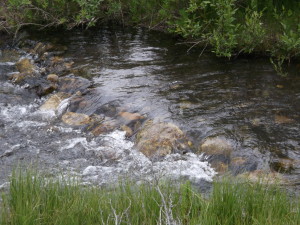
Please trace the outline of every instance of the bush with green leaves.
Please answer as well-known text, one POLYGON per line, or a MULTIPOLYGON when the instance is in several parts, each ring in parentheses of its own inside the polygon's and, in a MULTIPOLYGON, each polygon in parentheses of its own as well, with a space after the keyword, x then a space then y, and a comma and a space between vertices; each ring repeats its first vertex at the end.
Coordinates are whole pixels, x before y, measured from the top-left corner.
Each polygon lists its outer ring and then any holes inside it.
POLYGON ((19 28, 26 25, 35 25, 40 27, 57 26, 63 26, 70 28, 80 25, 92 26, 97 22, 111 20, 128 24, 141 24, 150 28, 167 28, 171 32, 181 36, 190 42, 203 48, 207 47, 218 56, 229 57, 242 53, 248 54, 253 53, 268 55, 277 66, 300 56, 300 2, 289 0, 267 0, 263 1, 253 0, 143 0, 20 0, 4 0, 1 4, 0 12, 5 22, 0 22, 0 29, 19 28))

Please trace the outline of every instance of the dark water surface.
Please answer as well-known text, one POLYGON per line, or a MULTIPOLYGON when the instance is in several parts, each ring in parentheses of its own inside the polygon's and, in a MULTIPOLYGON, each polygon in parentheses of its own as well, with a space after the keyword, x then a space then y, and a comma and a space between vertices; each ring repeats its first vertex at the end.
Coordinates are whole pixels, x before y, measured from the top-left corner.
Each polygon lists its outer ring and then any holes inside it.
POLYGON ((188 47, 181 45, 169 35, 157 32, 150 32, 142 29, 116 28, 108 28, 89 31, 75 31, 68 33, 53 33, 49 35, 32 35, 40 40, 55 42, 59 44, 66 45, 68 49, 64 56, 74 61, 74 74, 93 80, 96 89, 100 93, 100 97, 95 100, 97 105, 110 104, 114 103, 126 111, 140 113, 156 121, 169 121, 179 126, 194 141, 195 149, 205 137, 216 136, 223 137, 230 141, 235 148, 231 158, 242 157, 249 161, 249 168, 282 172, 281 160, 288 163, 288 167, 284 173, 294 184, 299 182, 300 172, 300 78, 295 67, 288 77, 284 78, 277 75, 267 58, 241 58, 231 61, 217 58, 210 54, 205 53, 199 56, 201 49, 194 49, 187 53, 188 47))

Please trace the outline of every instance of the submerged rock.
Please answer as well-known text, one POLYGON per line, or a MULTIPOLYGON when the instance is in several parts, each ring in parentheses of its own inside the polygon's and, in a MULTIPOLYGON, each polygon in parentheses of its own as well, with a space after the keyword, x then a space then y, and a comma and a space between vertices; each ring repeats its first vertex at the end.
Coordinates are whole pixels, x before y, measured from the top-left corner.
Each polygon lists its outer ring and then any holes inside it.
POLYGON ((198 150, 199 153, 203 153, 210 156, 216 156, 213 158, 224 158, 225 162, 228 162, 232 151, 233 151, 233 147, 230 141, 224 138, 218 137, 209 137, 205 139, 199 147, 198 150))
POLYGON ((120 112, 119 115, 120 116, 124 119, 128 121, 132 121, 144 119, 145 117, 141 115, 138 113, 122 112, 120 112))
MULTIPOLYGON (((69 73, 70 73, 71 68, 74 63, 75 62, 70 61, 66 61, 64 58, 57 56, 55 56, 50 58, 45 62, 46 72, 53 74, 61 75, 65 75, 69 73)), ((44 58, 46 57, 45 55, 44 58)))
POLYGON ((106 134, 116 129, 118 125, 117 121, 107 118, 106 119, 96 126, 95 126, 91 129, 91 133, 95 136, 98 136, 102 134, 106 134))
POLYGON ((70 112, 66 112, 62 117, 62 121, 67 124, 71 126, 78 126, 85 125, 91 122, 91 118, 87 115, 78 113, 70 112))
MULTIPOLYGON (((102 114, 109 117, 115 117, 117 115, 118 107, 120 106, 118 101, 112 101, 100 106, 101 107, 97 107, 97 110, 94 112, 97 114, 102 114)), ((97 95, 99 96, 99 94, 97 95)), ((97 98, 99 99, 99 97, 97 98)))
POLYGON ((270 167, 275 171, 281 173, 286 173, 290 172, 295 169, 295 165, 297 164, 297 161, 292 159, 286 158, 283 158, 279 159, 275 159, 270 162, 270 167))
POLYGON ((58 107, 63 100, 69 97, 70 97, 70 95, 66 93, 60 92, 59 93, 52 95, 40 108, 40 110, 46 111, 47 110, 52 110, 54 111, 58 109, 58 107))
POLYGON ((274 120, 275 118, 275 123, 280 124, 287 124, 295 122, 295 120, 291 118, 281 115, 275 115, 274 120))
POLYGON ((230 156, 231 152, 233 151, 233 147, 229 140, 224 139, 226 138, 216 137, 208 137, 210 138, 206 138, 199 148, 199 151, 208 155, 219 155, 230 156))
POLYGON ((185 135, 183 131, 174 124, 164 122, 154 123, 150 119, 145 125, 137 134, 136 146, 142 153, 148 157, 159 156, 165 156, 171 153, 184 153, 188 151, 188 140, 185 135))
POLYGON ((90 116, 94 114, 96 114, 100 115, 101 114, 97 112, 100 106, 101 109, 101 98, 102 96, 97 89, 88 89, 86 90, 78 91, 70 98, 69 103, 69 111, 73 112, 82 113, 90 116))
POLYGON ((242 173, 249 172, 257 170, 258 164, 258 162, 254 159, 242 157, 233 157, 235 158, 231 158, 231 161, 228 168, 231 172, 233 175, 237 175, 242 173))
POLYGON ((231 154, 233 150, 233 147, 230 141, 224 138, 218 137, 207 137, 202 143, 199 147, 198 149, 198 153, 204 153, 207 157, 208 155, 208 161, 211 163, 212 167, 216 169, 216 171, 222 173, 227 171, 228 169, 228 165, 230 162, 231 154))
POLYGON ((82 78, 72 76, 68 76, 66 77, 61 77, 59 80, 59 85, 58 89, 59 91, 68 93, 73 94, 79 91, 82 92, 86 90, 90 85, 91 87, 91 83, 89 80, 82 78))
POLYGON ((42 96, 43 96, 47 95, 51 93, 55 90, 56 90, 58 86, 56 84, 52 83, 48 82, 50 81, 42 80, 44 81, 40 82, 36 88, 36 91, 37 95, 42 96))

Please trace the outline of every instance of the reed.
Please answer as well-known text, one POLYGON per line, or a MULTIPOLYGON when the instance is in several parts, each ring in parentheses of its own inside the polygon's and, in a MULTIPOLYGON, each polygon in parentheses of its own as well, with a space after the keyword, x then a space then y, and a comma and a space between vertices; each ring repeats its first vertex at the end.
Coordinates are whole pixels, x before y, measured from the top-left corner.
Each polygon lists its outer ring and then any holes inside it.
POLYGON ((289 197, 287 193, 281 190, 276 186, 268 186, 257 183, 237 183, 230 181, 215 182, 211 194, 207 198, 194 190, 190 183, 176 184, 168 183, 152 185, 146 184, 138 185, 128 181, 109 187, 84 186, 74 178, 64 178, 60 179, 48 178, 36 172, 29 171, 25 172, 13 172, 8 193, 2 194, 0 224, 10 225, 37 225, 52 224, 67 225, 117 224, 148 224, 187 224, 220 225, 233 224, 238 225, 242 224, 287 225, 300 224, 300 206, 299 201, 289 197))

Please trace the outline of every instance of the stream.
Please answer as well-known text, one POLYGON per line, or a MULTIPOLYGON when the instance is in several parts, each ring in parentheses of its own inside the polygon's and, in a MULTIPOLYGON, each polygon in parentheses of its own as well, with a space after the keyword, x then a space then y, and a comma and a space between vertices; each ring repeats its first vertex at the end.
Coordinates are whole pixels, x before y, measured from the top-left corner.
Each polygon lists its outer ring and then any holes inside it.
POLYGON ((300 84, 299 68, 292 64, 289 77, 279 77, 267 58, 254 57, 250 58, 242 57, 231 60, 217 58, 211 54, 205 52, 200 55, 201 49, 192 49, 187 53, 188 47, 165 33, 137 28, 107 27, 87 31, 51 32, 29 34, 30 40, 54 43, 66 47, 60 56, 72 63, 72 71, 64 76, 79 77, 91 83, 79 91, 88 99, 88 105, 79 104, 66 110, 61 102, 62 112, 40 109, 51 95, 39 96, 24 85, 17 85, 8 80, 9 75, 17 71, 16 64, 21 58, 31 57, 21 48, 17 50, 1 50, 0 58, 0 187, 6 187, 9 175, 16 165, 28 165, 32 164, 53 174, 62 173, 79 176, 84 182, 101 185, 115 182, 122 177, 129 177, 138 180, 148 180, 164 177, 190 180, 199 186, 205 187, 217 173, 222 174, 227 171, 234 175, 264 171, 270 174, 279 174, 291 185, 299 189, 300 167, 300 84), (103 114, 118 121, 116 112, 128 112, 142 115, 144 119, 141 123, 150 120, 154 123, 165 122, 177 125, 192 143, 191 147, 187 153, 181 154, 175 152, 156 159, 147 157, 136 149, 134 134, 126 137, 126 132, 117 126, 109 132, 93 136, 86 127, 72 126, 62 122, 61 117, 63 110, 84 114, 90 116, 103 114), (209 137, 224 141, 231 146, 230 156, 226 157, 216 154, 206 156, 201 154, 201 146, 209 137))

